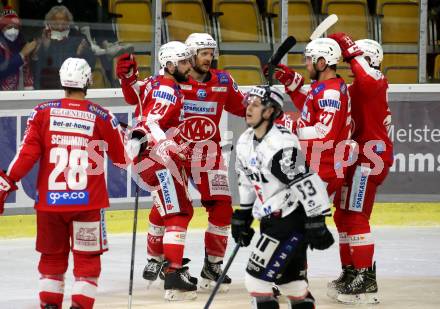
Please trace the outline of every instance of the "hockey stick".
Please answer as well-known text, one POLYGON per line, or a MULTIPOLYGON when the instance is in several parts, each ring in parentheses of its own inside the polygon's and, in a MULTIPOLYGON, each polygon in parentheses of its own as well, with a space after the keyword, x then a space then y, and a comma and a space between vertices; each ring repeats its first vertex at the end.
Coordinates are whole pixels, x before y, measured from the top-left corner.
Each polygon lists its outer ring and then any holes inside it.
MULTIPOLYGON (((133 224, 132 245, 131 256, 130 272, 129 287, 128 306, 128 309, 131 309, 132 302, 133 286, 134 269, 135 255, 136 240, 137 228, 137 223, 139 204, 139 186, 136 182, 135 201, 134 215, 133 224)), ((140 151, 137 157, 138 157, 138 161, 139 161, 141 157, 141 153, 140 151)), ((137 174, 137 178, 140 178, 139 174, 137 174)))
POLYGON ((223 281, 226 276, 227 272, 229 269, 241 245, 237 244, 236 244, 232 253, 222 273, 217 281, 215 286, 211 293, 207 302, 204 307, 204 309, 209 309, 210 306, 219 288, 223 281))
POLYGON ((289 51, 296 43, 296 39, 292 36, 289 36, 284 40, 275 52, 270 58, 268 61, 268 75, 267 77, 268 85, 271 86, 273 85, 273 74, 276 67, 280 62, 281 60, 289 51))
POLYGON ((319 38, 331 27, 338 21, 338 18, 336 14, 331 14, 320 23, 310 36, 310 40, 313 40, 319 38))

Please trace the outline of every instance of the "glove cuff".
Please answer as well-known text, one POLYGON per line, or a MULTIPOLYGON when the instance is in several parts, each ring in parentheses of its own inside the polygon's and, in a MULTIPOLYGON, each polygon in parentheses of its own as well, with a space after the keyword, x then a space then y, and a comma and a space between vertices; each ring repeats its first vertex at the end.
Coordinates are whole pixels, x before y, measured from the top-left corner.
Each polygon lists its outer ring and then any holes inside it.
POLYGON ((126 74, 126 76, 122 78, 120 78, 120 83, 126 85, 131 86, 137 82, 138 75, 138 71, 136 69, 136 71, 130 74, 126 74))
POLYGON ((294 75, 292 81, 288 86, 286 84, 285 86, 286 92, 293 92, 302 87, 304 83, 304 79, 302 75, 296 72, 294 72, 294 75))

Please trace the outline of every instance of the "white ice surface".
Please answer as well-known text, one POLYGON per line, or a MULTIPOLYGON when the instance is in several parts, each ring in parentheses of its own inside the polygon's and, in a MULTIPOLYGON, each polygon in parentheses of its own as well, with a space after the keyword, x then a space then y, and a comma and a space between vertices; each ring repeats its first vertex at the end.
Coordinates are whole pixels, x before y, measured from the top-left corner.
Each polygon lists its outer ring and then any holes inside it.
MULTIPOLYGON (((402 278, 402 285, 410 284, 412 278, 426 278, 436 280, 440 278, 440 228, 392 228, 385 227, 374 229, 374 236, 376 240, 375 258, 377 262, 377 276, 379 280, 402 278)), ((35 250, 35 238, 26 238, 24 239, 0 240, 0 309, 6 309, 38 308, 38 273, 37 269, 39 256, 35 250)), ((102 258, 102 271, 99 283, 98 299, 105 296, 128 291, 128 286, 131 246, 131 234, 109 234, 110 251, 104 254, 102 258)), ((337 246, 335 245, 327 251, 313 251, 309 253, 309 277, 313 280, 336 277, 340 270, 337 246)), ((188 235, 185 255, 191 259, 190 268, 192 275, 198 276, 202 267, 204 254, 203 243, 203 230, 191 230, 188 235)), ((139 234, 137 238, 134 287, 138 290, 145 286, 145 281, 140 277, 146 261, 146 234, 139 234)), ((229 273, 234 283, 243 282, 244 271, 249 253, 249 248, 242 248, 239 252, 230 269, 229 273)), ((65 300, 69 299, 73 280, 72 271, 72 260, 70 263, 66 278, 65 300)), ((233 240, 228 247, 228 256, 234 245, 233 240)), ((440 289, 437 295, 440 309, 440 289)), ((335 236, 337 231, 332 230, 335 236)), ((402 306, 399 308, 411 308, 402 306)))

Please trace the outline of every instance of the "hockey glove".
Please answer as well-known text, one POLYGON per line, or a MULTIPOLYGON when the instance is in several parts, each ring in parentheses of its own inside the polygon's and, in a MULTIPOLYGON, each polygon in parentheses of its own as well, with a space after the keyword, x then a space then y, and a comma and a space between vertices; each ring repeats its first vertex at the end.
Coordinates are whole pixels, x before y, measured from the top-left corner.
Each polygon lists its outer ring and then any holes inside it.
POLYGON ((4 210, 4 205, 5 201, 10 193, 18 189, 14 182, 10 179, 10 177, 2 170, 0 170, 0 214, 2 214, 4 210))
POLYGON ((328 36, 328 37, 335 40, 339 45, 341 49, 342 53, 343 59, 346 62, 350 62, 350 60, 357 56, 359 56, 363 54, 362 50, 360 50, 359 46, 354 42, 350 36, 344 33, 335 33, 328 36))
POLYGON ((117 61, 116 72, 118 78, 121 79, 121 83, 127 83, 131 85, 135 83, 137 81, 138 73, 138 69, 137 64, 133 55, 131 54, 125 53, 119 57, 117 61))
MULTIPOLYGON (((274 77, 282 84, 283 84, 288 92, 292 92, 300 88, 304 83, 304 79, 302 75, 290 68, 283 64, 278 64, 276 68, 275 69, 274 77)), ((263 68, 263 72, 266 77, 267 77, 268 73, 268 67, 267 65, 263 68)))
POLYGON ((247 247, 251 242, 253 236, 255 232, 251 225, 253 220, 252 213, 252 209, 246 210, 242 209, 238 209, 233 212, 231 223, 231 228, 232 236, 237 244, 238 244, 242 247, 247 247))
POLYGON ((307 218, 305 225, 305 239, 309 244, 311 249, 324 250, 330 247, 334 243, 334 239, 331 233, 328 229, 326 225, 324 216, 320 215, 315 217, 307 218))

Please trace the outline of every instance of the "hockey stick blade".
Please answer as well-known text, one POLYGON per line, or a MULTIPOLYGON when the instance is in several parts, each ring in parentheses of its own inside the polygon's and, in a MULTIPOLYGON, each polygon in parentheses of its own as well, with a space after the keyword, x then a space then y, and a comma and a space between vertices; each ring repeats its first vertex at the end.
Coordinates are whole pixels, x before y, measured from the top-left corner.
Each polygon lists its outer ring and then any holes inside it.
POLYGON ((270 58, 268 62, 268 72, 267 77, 268 85, 272 87, 273 81, 273 74, 275 70, 275 67, 279 64, 281 60, 289 51, 296 44, 296 40, 293 36, 289 36, 283 41, 276 51, 270 58))
POLYGON ((336 14, 331 14, 321 22, 318 26, 310 36, 310 40, 313 40, 319 38, 331 27, 338 21, 338 18, 336 14))
POLYGON ((292 36, 288 36, 282 43, 276 51, 271 57, 268 62, 273 65, 275 66, 280 63, 281 60, 289 51, 296 43, 296 39, 292 36))

